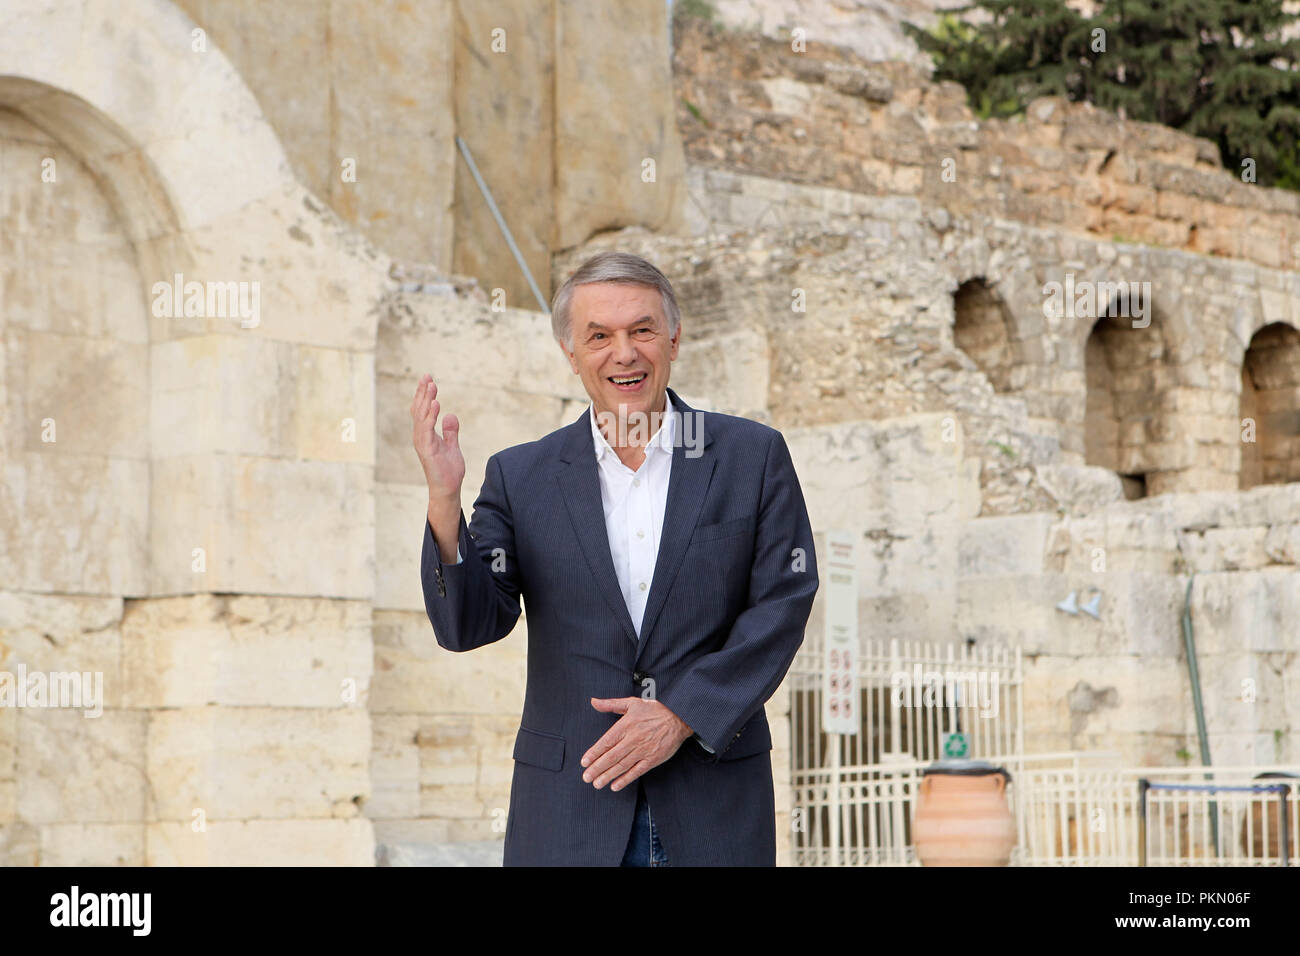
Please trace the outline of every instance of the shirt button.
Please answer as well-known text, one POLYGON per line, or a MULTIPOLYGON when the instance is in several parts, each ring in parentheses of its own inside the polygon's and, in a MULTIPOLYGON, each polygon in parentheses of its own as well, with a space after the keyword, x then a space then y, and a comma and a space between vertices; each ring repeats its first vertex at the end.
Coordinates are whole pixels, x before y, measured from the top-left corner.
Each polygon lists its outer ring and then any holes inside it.
POLYGON ((634 478, 633 485, 635 486, 639 486, 640 482, 639 478, 635 479, 634 478))
POLYGON ((638 530, 637 533, 638 538, 644 538, 644 531, 642 530, 638 530))
POLYGON ((639 589, 645 591, 647 586, 645 582, 641 582, 639 585, 639 589))

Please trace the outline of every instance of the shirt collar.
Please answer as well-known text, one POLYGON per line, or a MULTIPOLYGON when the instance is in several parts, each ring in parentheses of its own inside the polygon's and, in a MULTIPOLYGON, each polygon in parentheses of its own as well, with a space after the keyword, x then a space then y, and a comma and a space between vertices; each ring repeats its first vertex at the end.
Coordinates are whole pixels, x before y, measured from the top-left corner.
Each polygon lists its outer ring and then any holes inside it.
MULTIPOLYGON (((674 443, 678 414, 670 396, 665 391, 665 413, 659 429, 646 445, 647 455, 654 448, 660 448, 671 452, 674 443)), ((593 403, 589 407, 589 416, 593 437, 595 456, 598 462, 607 452, 613 454, 613 450, 604 436, 596 422, 593 403)))

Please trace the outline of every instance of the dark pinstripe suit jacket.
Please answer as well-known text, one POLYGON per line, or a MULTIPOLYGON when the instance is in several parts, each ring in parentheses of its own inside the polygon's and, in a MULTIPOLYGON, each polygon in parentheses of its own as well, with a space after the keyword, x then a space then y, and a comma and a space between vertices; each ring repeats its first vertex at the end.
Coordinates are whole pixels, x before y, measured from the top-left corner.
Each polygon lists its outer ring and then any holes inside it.
POLYGON ((426 608, 440 646, 453 651, 468 651, 506 637, 517 623, 523 598, 528 626, 527 683, 522 719, 513 753, 515 764, 505 842, 505 865, 619 865, 630 837, 637 787, 597 790, 581 779, 580 757, 620 716, 594 711, 589 699, 640 696, 645 674, 654 679, 655 695, 718 753, 710 754, 692 739, 641 779, 671 865, 775 865, 775 823, 770 731, 763 708, 782 680, 800 644, 818 583, 810 522, 788 448, 779 431, 748 419, 693 410, 668 389, 682 415, 696 415, 695 450, 689 455, 679 422, 658 556, 639 641, 618 585, 608 541, 588 413, 541 439, 491 455, 470 523, 460 514, 460 564, 444 565, 426 518, 420 569, 426 608))

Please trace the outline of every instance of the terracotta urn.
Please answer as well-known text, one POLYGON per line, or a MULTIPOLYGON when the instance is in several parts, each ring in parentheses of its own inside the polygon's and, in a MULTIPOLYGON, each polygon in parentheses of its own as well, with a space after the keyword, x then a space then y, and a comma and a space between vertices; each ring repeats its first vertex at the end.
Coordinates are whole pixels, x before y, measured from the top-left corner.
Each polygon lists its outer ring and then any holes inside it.
MULTIPOLYGON (((1266 857, 1281 859, 1282 849, 1280 838, 1283 818, 1278 793, 1253 795, 1250 804, 1250 821, 1243 817, 1240 835, 1241 850, 1256 861, 1266 857), (1266 847, 1264 837, 1266 821, 1267 816, 1268 843, 1266 847)), ((1254 781, 1266 783, 1284 782, 1292 784, 1292 789, 1287 801, 1294 799, 1296 784, 1292 783, 1298 776, 1293 773, 1267 772, 1255 775, 1254 781)), ((1289 834, 1289 839, 1294 841, 1294 834, 1289 834)))
POLYGON ((984 762, 967 760, 942 760, 924 769, 913 825, 913 842, 918 860, 925 866, 1006 866, 1016 839, 1016 826, 1004 791, 1010 775, 1003 769, 984 762))

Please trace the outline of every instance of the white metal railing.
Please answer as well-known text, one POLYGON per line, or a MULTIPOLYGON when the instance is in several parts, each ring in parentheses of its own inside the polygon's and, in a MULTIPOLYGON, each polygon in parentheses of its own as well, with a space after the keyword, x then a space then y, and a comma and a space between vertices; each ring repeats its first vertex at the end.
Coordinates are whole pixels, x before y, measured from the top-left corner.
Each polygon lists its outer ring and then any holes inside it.
POLYGON ((1020 648, 1000 645, 941 644, 923 641, 860 639, 853 670, 858 734, 827 734, 822 727, 827 675, 824 656, 824 634, 816 630, 809 633, 786 678, 790 689, 794 804, 794 857, 797 865, 864 865, 915 863, 910 840, 912 810, 920 768, 940 757, 943 735, 960 730, 968 736, 970 757, 985 759, 1023 752, 1022 705, 1023 668, 1020 648))
MULTIPOLYGON (((1212 784, 1222 789, 1205 789, 1206 767, 1121 767, 1115 754, 1074 752, 1055 754, 989 756, 984 759, 1009 771, 1008 802, 1016 820, 1018 839, 1010 864, 1027 866, 1269 866, 1300 865, 1300 764, 1211 768, 1212 784), (1293 774, 1287 777, 1256 779, 1260 773, 1293 774)), ((910 839, 918 789, 927 761, 903 760, 806 774, 796 793, 795 866, 919 865, 910 839)))

